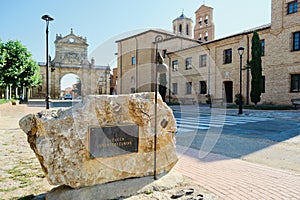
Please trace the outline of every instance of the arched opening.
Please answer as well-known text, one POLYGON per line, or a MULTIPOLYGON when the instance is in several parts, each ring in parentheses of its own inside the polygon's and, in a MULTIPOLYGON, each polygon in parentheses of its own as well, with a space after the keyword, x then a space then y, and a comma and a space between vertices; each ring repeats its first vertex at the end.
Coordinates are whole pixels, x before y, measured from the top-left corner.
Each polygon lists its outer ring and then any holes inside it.
POLYGON ((81 98, 81 80, 78 75, 72 74, 71 73, 63 76, 60 81, 60 98, 63 99, 67 100, 68 99, 77 99, 81 98))

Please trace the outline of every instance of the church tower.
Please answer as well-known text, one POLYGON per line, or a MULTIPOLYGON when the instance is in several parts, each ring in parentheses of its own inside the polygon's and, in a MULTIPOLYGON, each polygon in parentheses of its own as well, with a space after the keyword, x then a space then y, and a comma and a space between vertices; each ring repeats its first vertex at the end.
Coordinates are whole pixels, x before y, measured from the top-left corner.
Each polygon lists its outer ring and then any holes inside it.
POLYGON ((203 5, 195 12, 196 17, 194 29, 194 39, 199 40, 202 42, 206 42, 209 41, 214 40, 215 36, 215 27, 213 21, 213 8, 203 5))
POLYGON ((179 17, 173 20, 173 33, 177 35, 178 35, 184 36, 190 38, 194 37, 191 35, 193 34, 192 31, 193 21, 192 19, 185 16, 183 12, 179 17))

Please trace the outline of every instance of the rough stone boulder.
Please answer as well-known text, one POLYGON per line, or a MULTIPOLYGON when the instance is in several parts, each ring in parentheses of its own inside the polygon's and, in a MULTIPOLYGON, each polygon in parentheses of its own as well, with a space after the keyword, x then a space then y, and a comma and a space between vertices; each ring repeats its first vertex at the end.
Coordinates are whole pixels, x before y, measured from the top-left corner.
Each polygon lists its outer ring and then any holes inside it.
MULTIPOLYGON (((31 114, 22 118, 19 123, 21 128, 28 136, 28 142, 35 153, 50 184, 57 185, 67 185, 73 188, 77 188, 127 179, 127 178, 142 177, 153 175, 154 171, 154 163, 155 135, 154 130, 155 114, 155 104, 154 93, 138 93, 134 94, 110 96, 89 96, 84 99, 83 103, 78 103, 69 109, 61 110, 63 109, 42 111, 36 114, 31 114), (134 126, 127 134, 130 135, 130 131, 135 132, 134 136, 126 136, 126 128, 122 132, 121 136, 115 133, 127 126, 134 126), (92 138, 92 130, 94 135, 92 138), (124 148, 126 145, 128 149, 124 148), (118 129, 114 128, 122 127, 118 129)), ((177 161, 175 141, 176 122, 171 109, 164 103, 158 94, 157 111, 157 132, 156 155, 156 173, 159 174, 170 171, 177 161)))

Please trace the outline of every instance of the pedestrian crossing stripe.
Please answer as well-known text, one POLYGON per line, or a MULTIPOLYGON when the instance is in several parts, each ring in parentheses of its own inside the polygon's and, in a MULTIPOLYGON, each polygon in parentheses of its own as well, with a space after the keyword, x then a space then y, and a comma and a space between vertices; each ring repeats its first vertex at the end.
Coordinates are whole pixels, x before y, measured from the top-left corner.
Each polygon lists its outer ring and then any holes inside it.
POLYGON ((187 123, 194 123, 192 124, 199 123, 203 123, 214 124, 218 124, 222 123, 227 125, 231 125, 242 124, 252 122, 258 122, 254 120, 234 120, 236 121, 228 120, 218 120, 212 119, 214 120, 204 119, 200 119, 194 118, 193 120, 185 119, 178 119, 177 122, 182 123, 180 122, 187 123))
POLYGON ((204 115, 204 116, 176 118, 177 124, 177 132, 188 132, 198 130, 206 130, 210 128, 211 127, 221 128, 225 125, 232 126, 240 124, 243 124, 257 122, 271 120, 268 118, 250 117, 230 116, 214 116, 204 115))
POLYGON ((225 123, 211 122, 199 122, 201 121, 197 122, 199 121, 191 122, 186 122, 180 121, 182 122, 177 122, 177 124, 182 125, 186 124, 187 125, 192 125, 196 126, 194 125, 203 126, 212 126, 217 127, 225 125, 235 125, 237 124, 227 123, 223 122, 225 123))
MULTIPOLYGON (((194 123, 203 124, 220 124, 221 121, 222 123, 222 121, 213 120, 212 121, 206 120, 198 120, 192 121, 184 120, 180 119, 182 120, 177 120, 177 123, 180 124, 184 123, 187 124, 196 124, 194 123)), ((230 123, 230 121, 224 121, 223 122, 223 123, 221 124, 231 125, 237 125, 233 123, 230 123)))

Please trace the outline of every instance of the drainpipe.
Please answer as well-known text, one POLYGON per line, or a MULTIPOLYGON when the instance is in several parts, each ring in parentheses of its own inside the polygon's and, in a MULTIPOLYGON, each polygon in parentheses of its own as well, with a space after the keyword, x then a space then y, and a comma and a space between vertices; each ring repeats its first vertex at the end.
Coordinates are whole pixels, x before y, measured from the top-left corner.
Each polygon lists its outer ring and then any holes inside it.
POLYGON ((136 43, 135 56, 135 63, 136 73, 135 77, 136 75, 135 84, 135 91, 137 94, 138 90, 138 83, 139 79, 137 78, 139 78, 138 73, 138 41, 136 37, 135 38, 136 43))
POLYGON ((119 81, 120 85, 120 90, 119 94, 123 94, 122 87, 122 81, 123 83, 122 78, 123 73, 122 70, 122 42, 120 42, 120 76, 118 77, 120 77, 119 81))
POLYGON ((169 59, 169 105, 171 102, 171 57, 169 57, 168 53, 167 55, 169 59))
MULTIPOLYGON (((249 88, 250 74, 250 70, 251 69, 247 68, 246 75, 246 105, 249 105, 249 88)), ((250 52, 249 48, 250 44, 249 45, 250 41, 248 33, 247 36, 247 63, 249 63, 250 56, 249 53, 250 55, 249 51, 250 52)))
POLYGON ((207 79, 208 83, 207 85, 209 86, 207 86, 208 88, 208 95, 210 95, 210 66, 211 68, 210 59, 210 48, 207 46, 209 52, 208 57, 208 81, 207 79))

